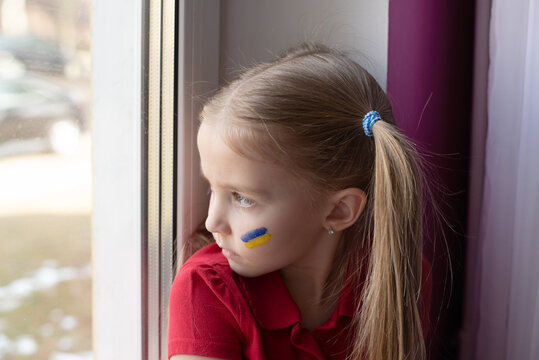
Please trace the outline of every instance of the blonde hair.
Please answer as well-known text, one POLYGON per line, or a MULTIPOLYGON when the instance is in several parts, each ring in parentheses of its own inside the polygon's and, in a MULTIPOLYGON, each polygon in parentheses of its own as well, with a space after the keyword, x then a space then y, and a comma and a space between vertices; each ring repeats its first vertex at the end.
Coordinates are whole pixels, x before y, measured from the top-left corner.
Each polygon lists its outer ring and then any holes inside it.
MULTIPOLYGON (((313 203, 317 195, 352 187, 364 190, 368 199, 366 208, 355 225, 344 231, 345 248, 339 259, 334 260, 334 269, 326 284, 329 293, 338 294, 350 269, 355 269, 346 280, 351 282, 359 300, 351 331, 353 338, 349 359, 359 359, 365 356, 370 360, 405 359, 426 359, 419 308, 421 280, 422 220, 421 174, 414 148, 395 126, 391 106, 385 94, 372 76, 359 65, 339 52, 321 45, 303 45, 292 50, 273 62, 259 65, 245 72, 236 80, 224 88, 206 104, 201 114, 201 120, 221 124, 225 142, 240 154, 281 165, 313 188, 313 203), (366 137, 362 125, 362 119, 370 110, 376 110, 383 118, 373 126, 373 138, 366 137)), ((191 244, 188 253, 192 253, 198 247, 191 244)), ((202 245, 200 236, 193 236, 202 245)))

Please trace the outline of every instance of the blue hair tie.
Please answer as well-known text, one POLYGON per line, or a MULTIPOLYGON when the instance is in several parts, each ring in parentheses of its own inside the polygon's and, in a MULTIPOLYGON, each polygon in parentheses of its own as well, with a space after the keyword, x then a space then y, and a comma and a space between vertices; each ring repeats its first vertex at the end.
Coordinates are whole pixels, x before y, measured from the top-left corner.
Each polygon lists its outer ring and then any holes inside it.
POLYGON ((373 111, 368 112, 363 119, 363 126, 365 134, 370 137, 373 137, 372 127, 375 122, 382 119, 378 112, 373 110, 373 111))

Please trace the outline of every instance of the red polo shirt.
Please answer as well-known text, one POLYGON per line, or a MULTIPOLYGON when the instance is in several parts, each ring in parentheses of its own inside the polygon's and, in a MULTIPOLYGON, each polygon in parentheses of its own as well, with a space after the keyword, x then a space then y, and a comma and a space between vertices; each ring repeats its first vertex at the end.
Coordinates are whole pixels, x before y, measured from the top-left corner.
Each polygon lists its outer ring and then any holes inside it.
MULTIPOLYGON (((169 357, 176 354, 187 354, 226 359, 346 359, 348 345, 348 330, 354 311, 354 299, 348 288, 344 289, 333 313, 327 321, 312 332, 301 327, 300 311, 291 296, 279 272, 274 272, 255 278, 244 278, 234 273, 230 268, 227 261, 216 244, 212 244, 197 252, 181 268, 171 288, 169 311, 169 357)), ((428 330, 428 309, 430 305, 431 277, 426 275, 430 273, 430 266, 423 260, 423 282, 422 295, 425 306, 423 310, 423 327, 425 334, 428 330)))

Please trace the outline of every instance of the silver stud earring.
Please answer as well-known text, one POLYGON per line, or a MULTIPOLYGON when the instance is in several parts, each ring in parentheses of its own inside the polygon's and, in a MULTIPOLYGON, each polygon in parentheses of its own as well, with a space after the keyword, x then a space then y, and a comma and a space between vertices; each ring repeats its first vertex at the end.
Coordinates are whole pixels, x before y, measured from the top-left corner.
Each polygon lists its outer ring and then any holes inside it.
POLYGON ((330 227, 328 231, 328 233, 331 237, 332 236, 335 234, 335 231, 330 227))

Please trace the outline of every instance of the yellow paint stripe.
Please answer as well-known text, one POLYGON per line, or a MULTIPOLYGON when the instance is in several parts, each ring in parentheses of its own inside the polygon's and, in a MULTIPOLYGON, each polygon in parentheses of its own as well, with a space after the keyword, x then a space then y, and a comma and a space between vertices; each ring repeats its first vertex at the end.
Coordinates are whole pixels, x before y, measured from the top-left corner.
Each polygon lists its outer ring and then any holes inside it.
POLYGON ((250 249, 257 247, 266 243, 271 239, 271 235, 267 233, 258 237, 257 237, 250 241, 245 243, 245 246, 250 249))

